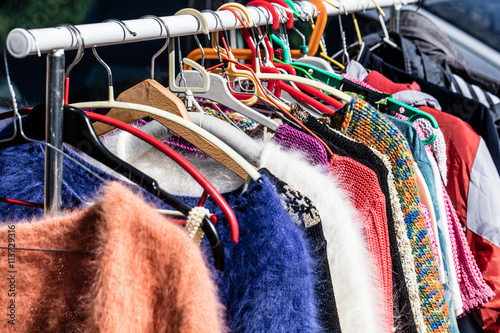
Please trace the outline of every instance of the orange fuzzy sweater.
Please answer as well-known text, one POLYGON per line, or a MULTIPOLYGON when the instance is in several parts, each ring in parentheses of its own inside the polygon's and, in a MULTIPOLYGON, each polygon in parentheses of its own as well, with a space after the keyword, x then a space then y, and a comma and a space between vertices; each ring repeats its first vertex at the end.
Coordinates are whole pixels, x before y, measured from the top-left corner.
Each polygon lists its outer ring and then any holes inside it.
POLYGON ((3 275, 0 281, 0 304, 3 311, 0 322, 0 332, 170 332, 219 332, 223 329, 221 320, 222 308, 218 301, 215 288, 200 250, 181 228, 160 215, 123 185, 113 182, 100 202, 78 213, 33 223, 15 224, 15 233, 5 225, 0 230, 0 246, 7 246, 9 239, 15 239, 15 261, 8 257, 8 250, 1 249, 0 268, 3 275), (31 251, 22 250, 18 248, 61 249, 91 251, 92 254, 31 251), (8 322, 13 319, 15 313, 15 326, 8 322))

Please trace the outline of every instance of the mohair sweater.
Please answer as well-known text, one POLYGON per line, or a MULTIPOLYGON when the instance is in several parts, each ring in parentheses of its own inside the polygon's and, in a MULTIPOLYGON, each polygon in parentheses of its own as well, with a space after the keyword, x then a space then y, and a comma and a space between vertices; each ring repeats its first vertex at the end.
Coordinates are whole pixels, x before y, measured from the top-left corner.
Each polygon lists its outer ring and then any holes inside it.
POLYGON ((437 332, 448 332, 450 329, 449 310, 443 296, 443 287, 432 251, 417 193, 413 158, 407 143, 400 131, 383 115, 364 101, 356 99, 353 108, 347 113, 345 107, 333 114, 331 124, 333 128, 342 129, 348 135, 367 145, 371 146, 388 155, 391 161, 395 175, 396 188, 399 194, 415 261, 420 294, 421 308, 424 315, 424 320, 429 330, 433 330, 437 332))
MULTIPOLYGON (((217 225, 225 251, 225 268, 223 272, 213 271, 219 290, 220 297, 227 309, 227 324, 231 332, 267 333, 278 332, 319 332, 321 328, 318 322, 317 304, 314 288, 316 284, 315 275, 312 270, 315 264, 308 251, 308 245, 303 233, 293 222, 282 206, 279 195, 268 178, 263 172, 259 181, 252 181, 244 193, 241 188, 222 194, 235 213, 239 227, 239 242, 235 243, 231 240, 229 226, 219 207, 209 198, 204 206, 221 218, 217 225)), ((193 206, 197 204, 199 197, 182 197, 184 201, 193 206)), ((211 258, 210 248, 206 238, 202 243, 207 258, 211 258)))
MULTIPOLYGON (((303 111, 302 119, 304 124, 327 143, 337 158, 345 156, 362 164, 375 172, 379 186, 371 182, 350 179, 354 173, 349 172, 346 174, 341 170, 336 171, 332 170, 332 174, 337 178, 342 175, 347 179, 344 183, 344 188, 352 194, 356 193, 349 189, 349 187, 355 188, 361 186, 358 197, 367 198, 373 198, 372 194, 366 195, 362 194, 363 189, 376 186, 372 192, 376 193, 382 190, 386 213, 385 225, 387 226, 388 232, 392 271, 394 327, 399 332, 416 332, 414 316, 412 312, 411 299, 409 295, 409 284, 416 286, 416 275, 413 274, 414 283, 408 283, 410 276, 403 271, 402 262, 414 262, 410 252, 410 259, 401 258, 396 229, 402 229, 400 234, 410 246, 403 220, 399 225, 395 225, 394 213, 391 203, 391 198, 388 183, 388 170, 379 157, 368 147, 347 137, 325 125, 303 111)), ((314 154, 319 159, 327 159, 327 154, 323 145, 316 140, 319 147, 315 147, 307 142, 315 139, 304 133, 294 129, 287 125, 281 125, 277 130, 273 139, 285 147, 301 150, 308 154, 314 154), (307 152, 304 147, 310 147, 307 152)), ((417 301, 415 307, 419 312, 418 296, 412 298, 417 301)), ((342 163, 337 163, 336 166, 342 166, 342 163)), ((362 205, 355 207, 361 209, 362 205)), ((365 224, 370 220, 365 219, 365 224)), ((381 260, 379 254, 377 260, 381 260)), ((423 327, 423 317, 421 321, 423 327)))
MULTIPOLYGON (((5 332, 175 332, 221 332, 223 328, 220 316, 222 307, 218 301, 215 288, 200 250, 181 227, 161 216, 128 189, 118 183, 112 183, 101 200, 93 206, 75 213, 34 223, 25 222, 15 224, 15 247, 93 251, 89 254, 16 250, 14 267, 7 267, 7 250, 1 250, 1 266, 4 272, 15 270, 15 297, 9 297, 7 292, 0 293, 0 302, 5 305, 15 300, 15 326, 9 324, 6 318, 0 322, 0 331, 5 332)), ((2 290, 8 291, 12 282, 4 278, 0 280, 2 290)), ((3 226, 0 230, 2 239, 8 240, 9 226, 3 226)))
MULTIPOLYGON (((382 314, 385 332, 391 332, 394 326, 392 268, 386 211, 386 200, 378 184, 377 176, 373 170, 348 157, 334 154, 327 163, 330 170, 337 180, 340 187, 348 197, 351 203, 357 211, 364 228, 364 233, 373 264, 376 284, 381 298, 380 305, 383 310, 382 314)), ((312 150, 309 156, 310 163, 322 164, 321 151, 316 145, 317 140, 304 133, 307 139, 301 140, 307 143, 300 149, 304 151, 312 150)), ((292 135, 285 133, 295 131, 290 126, 279 126, 283 129, 278 129, 274 139, 280 143, 287 150, 295 148, 294 142, 286 139, 292 135)))

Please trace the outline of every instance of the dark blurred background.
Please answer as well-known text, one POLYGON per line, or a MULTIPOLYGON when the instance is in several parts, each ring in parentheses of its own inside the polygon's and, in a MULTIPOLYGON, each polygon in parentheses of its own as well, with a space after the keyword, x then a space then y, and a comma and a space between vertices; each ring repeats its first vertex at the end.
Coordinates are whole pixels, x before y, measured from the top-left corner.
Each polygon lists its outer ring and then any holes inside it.
MULTIPOLYGON (((146 0, 139 1, 121 0, 0 0, 0 46, 2 53, 6 36, 10 30, 17 27, 26 28, 52 27, 64 23, 78 24, 100 22, 106 19, 113 18, 125 20, 138 18, 144 15, 168 16, 185 7, 200 9, 216 9, 226 1, 220 0, 174 0, 168 1, 146 0)), ((472 34, 498 50, 500 49, 500 0, 482 0, 480 7, 475 0, 425 0, 424 5, 431 11, 465 30, 473 28, 472 34)), ((99 54, 112 69, 116 94, 149 77, 151 56, 164 44, 161 40, 98 48, 99 54)), ((32 106, 45 100, 45 54, 41 57, 33 56, 22 59, 16 59, 9 56, 9 66, 21 106, 32 106)), ((79 101, 105 99, 107 95, 107 77, 104 69, 96 60, 88 48, 84 57, 71 73, 71 82, 70 101, 79 101)), ((330 17, 324 34, 329 56, 342 48, 338 18, 330 17)), ((357 15, 362 35, 380 30, 380 25, 373 12, 357 15)), ((165 85, 168 77, 167 67, 168 59, 166 51, 157 61, 155 78, 165 85)), ((347 44, 355 43, 356 37, 352 16, 342 16, 342 26, 346 33, 347 44)), ((8 107, 9 103, 8 91, 5 84, 3 64, 0 76, 0 107, 8 107)), ((182 37, 181 42, 183 55, 197 47, 192 37, 182 37)), ((289 31, 291 46, 297 49, 302 40, 295 32, 289 31)), ((311 29, 308 24, 302 24, 296 21, 296 26, 304 32, 308 41, 311 29)), ((70 51, 65 54, 68 65, 73 59, 77 51, 70 51)), ((208 42, 204 36, 199 35, 200 40, 208 47, 208 42)))
MULTIPOLYGON (((143 0, 139 2, 130 0, 5 0, 0 2, 0 44, 3 52, 6 37, 9 31, 16 27, 27 28, 51 27, 64 23, 78 24, 100 22, 106 19, 113 18, 125 20, 138 18, 144 15, 168 16, 185 7, 200 9, 216 9, 225 2, 221 0, 158 1, 154 0, 143 0)), ((151 56, 163 45, 163 41, 152 41, 98 48, 99 54, 112 70, 116 94, 149 77, 151 56)), ((16 59, 9 56, 9 66, 12 80, 16 87, 18 101, 21 106, 29 106, 45 101, 45 54, 41 58, 33 56, 22 59, 16 59)), ((107 95, 107 77, 104 68, 96 61, 90 49, 86 49, 84 58, 71 72, 70 101, 76 101, 105 99, 107 95)), ((338 18, 330 18, 326 34, 329 54, 341 49, 338 18)), ((167 66, 168 66, 166 51, 157 61, 155 78, 166 85, 168 77, 167 66)), ((0 77, 0 105, 8 106, 9 102, 8 92, 6 88, 3 68, 0 77)), ((350 44, 355 41, 352 19, 343 17, 343 26, 347 33, 347 39, 350 44)), ((197 47, 192 37, 183 37, 181 41, 183 55, 197 47)), ((362 27, 362 32, 367 33, 378 29, 378 24, 371 23, 362 27)), ((298 46, 301 40, 297 34, 290 32, 291 44, 298 46)), ((67 51, 65 63, 69 64, 74 58, 76 51, 67 51)), ((309 25, 297 23, 298 27, 306 33, 306 39, 310 30, 309 25)), ((208 46, 206 38, 199 34, 200 41, 208 46)))

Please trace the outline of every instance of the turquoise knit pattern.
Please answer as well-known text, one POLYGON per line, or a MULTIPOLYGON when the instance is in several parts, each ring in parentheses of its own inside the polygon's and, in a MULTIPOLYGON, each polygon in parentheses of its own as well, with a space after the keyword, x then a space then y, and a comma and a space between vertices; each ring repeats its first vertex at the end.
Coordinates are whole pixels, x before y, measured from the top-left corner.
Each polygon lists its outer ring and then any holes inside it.
POLYGON ((415 261, 421 309, 428 332, 450 332, 450 326, 449 309, 443 297, 443 288, 427 231, 417 192, 414 159, 404 136, 390 120, 366 102, 360 99, 356 99, 352 107, 343 108, 331 116, 331 126, 340 130, 349 136, 371 147, 388 156, 392 164, 395 183, 399 196, 409 239, 411 244, 413 257, 415 261))

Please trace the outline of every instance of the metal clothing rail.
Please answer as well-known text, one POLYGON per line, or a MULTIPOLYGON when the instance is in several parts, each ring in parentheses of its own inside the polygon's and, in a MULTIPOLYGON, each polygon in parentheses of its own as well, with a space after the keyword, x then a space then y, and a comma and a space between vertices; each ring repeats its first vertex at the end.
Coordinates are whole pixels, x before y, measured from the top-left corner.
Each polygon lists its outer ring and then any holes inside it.
MULTIPOLYGON (((63 98, 64 82, 64 51, 78 48, 78 42, 70 30, 64 27, 53 27, 27 30, 19 28, 13 29, 7 36, 6 47, 11 56, 18 58, 22 58, 32 55, 47 53, 46 108, 46 141, 57 148, 62 149, 63 98)), ((77 25, 78 29, 86 47, 96 47, 166 38, 168 34, 154 18, 127 20, 122 22, 135 34, 127 33, 121 25, 111 21, 100 23, 77 25)), ((61 203, 62 173, 62 156, 47 146, 45 162, 45 185, 44 207, 47 216, 60 211, 61 203)), ((338 5, 339 9, 325 2, 325 7, 329 16, 347 13, 354 13, 376 8, 375 1, 381 7, 390 7, 416 3, 418 0, 351 0, 347 1, 335 0, 329 0, 338 5)), ((176 37, 201 33, 201 27, 197 19, 191 15, 177 15, 160 17, 167 26, 171 37, 176 37)), ((255 23, 259 25, 272 24, 272 19, 266 9, 261 11, 253 7, 247 7, 255 23)), ((217 12, 225 28, 229 30, 243 27, 233 14, 229 11, 217 12)), ((223 30, 222 26, 211 12, 202 13, 207 20, 210 31, 219 31, 223 30)), ((300 6, 306 13, 315 17, 317 13, 313 4, 307 0, 298 1, 300 6)))
MULTIPOLYGON (((77 25, 85 43, 86 47, 103 46, 158 39, 166 37, 166 33, 155 19, 136 19, 123 21, 136 35, 125 33, 123 28, 115 22, 111 21, 100 23, 77 25)), ((6 42, 7 48, 12 57, 23 58, 29 55, 35 55, 39 52, 44 53, 51 52, 58 49, 71 50, 77 48, 77 42, 69 30, 63 27, 53 27, 27 30, 18 28, 14 29, 9 33, 6 42)), ((171 37, 190 35, 202 32, 197 19, 190 15, 180 15, 178 16, 168 16, 160 17, 168 27, 171 37)), ((345 1, 331 0, 330 3, 341 4, 338 9, 326 3, 325 5, 329 16, 346 13, 353 13, 375 8, 374 2, 370 0, 353 0, 345 1)), ((224 25, 228 29, 242 28, 241 24, 230 11, 218 12, 224 25)), ((260 10, 249 7, 250 12, 255 22, 260 25, 273 22, 271 16, 266 19, 260 10)), ((375 0, 380 7, 391 7, 395 5, 416 3, 418 0, 375 0)), ((202 14, 207 18, 210 31, 219 31, 223 29, 212 14, 206 12, 202 14)), ((298 1, 307 12, 315 17, 315 7, 308 1, 298 1)), ((268 15, 267 9, 263 11, 268 15)))

